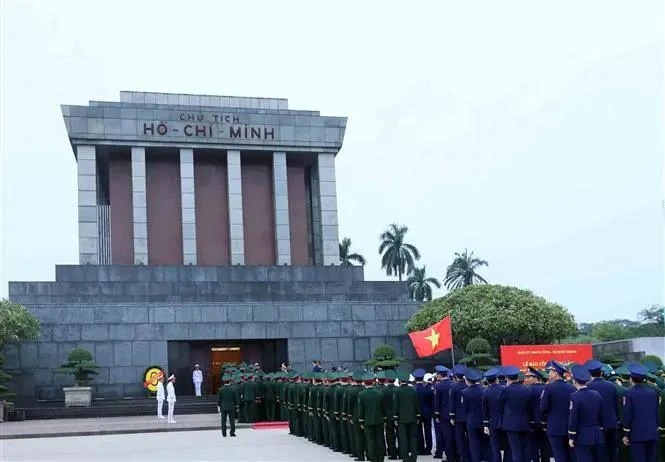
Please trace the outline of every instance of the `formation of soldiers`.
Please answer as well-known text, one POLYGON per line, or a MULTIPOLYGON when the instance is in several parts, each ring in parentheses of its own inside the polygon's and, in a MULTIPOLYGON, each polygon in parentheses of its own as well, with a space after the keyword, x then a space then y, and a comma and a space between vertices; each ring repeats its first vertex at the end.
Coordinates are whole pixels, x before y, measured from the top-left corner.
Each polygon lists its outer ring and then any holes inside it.
POLYGON ((545 370, 528 369, 526 375, 513 366, 495 367, 483 373, 457 364, 452 370, 436 365, 434 376, 420 369, 411 372, 390 370, 374 372, 280 372, 265 374, 261 371, 242 367, 225 369, 218 400, 222 417, 222 434, 226 437, 226 419, 231 421, 231 437, 235 434, 233 416, 237 414, 241 423, 262 420, 288 421, 290 434, 348 455, 357 461, 416 460, 418 455, 431 455, 434 450, 434 458, 462 462, 544 462, 553 457, 556 462, 648 462, 665 461, 665 381, 639 364, 631 364, 615 370, 594 360, 568 368, 554 360, 547 363, 545 370))

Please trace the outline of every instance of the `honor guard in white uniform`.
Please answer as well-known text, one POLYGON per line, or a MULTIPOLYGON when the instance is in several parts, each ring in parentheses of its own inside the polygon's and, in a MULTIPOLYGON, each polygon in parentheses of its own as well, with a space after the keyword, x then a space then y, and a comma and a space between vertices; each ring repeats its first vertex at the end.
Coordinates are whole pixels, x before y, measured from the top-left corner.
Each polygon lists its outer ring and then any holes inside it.
POLYGON ((199 363, 195 365, 195 369, 193 372, 192 378, 195 390, 195 395, 197 396, 201 396, 201 385, 202 387, 203 377, 202 372, 199 367, 199 363))
POLYGON ((159 419, 163 419, 164 417, 162 412, 163 408, 163 404, 165 399, 164 378, 162 374, 158 380, 156 393, 157 407, 157 415, 159 419))
POLYGON ((168 377, 168 383, 166 387, 167 394, 168 412, 168 423, 175 423, 175 420, 173 419, 173 415, 176 398, 174 384, 175 380, 175 376, 173 374, 168 377))

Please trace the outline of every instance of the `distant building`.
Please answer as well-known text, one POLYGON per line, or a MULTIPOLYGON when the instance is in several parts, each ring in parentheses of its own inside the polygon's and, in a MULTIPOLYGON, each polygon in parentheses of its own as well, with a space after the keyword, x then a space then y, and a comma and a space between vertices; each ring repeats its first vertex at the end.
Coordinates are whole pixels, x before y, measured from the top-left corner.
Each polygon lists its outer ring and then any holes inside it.
POLYGON ((595 358, 606 353, 611 353, 623 358, 637 361, 646 355, 656 355, 665 361, 665 337, 642 337, 638 338, 599 343, 592 345, 595 358))
MULTIPOLYGON (((286 361, 305 371, 313 358, 351 368, 361 366, 378 344, 390 344, 399 356, 414 357, 403 326, 419 305, 408 300, 406 282, 366 282, 362 267, 340 267, 335 158, 342 146, 347 118, 323 116, 317 111, 291 110, 286 99, 130 92, 120 92, 120 102, 90 101, 87 106, 62 105, 65 126, 78 164, 79 265, 56 266, 56 282, 9 282, 9 298, 26 306, 42 323, 41 340, 8 352, 5 365, 16 373, 22 398, 51 399, 62 397, 61 387, 72 379, 53 373, 73 347, 90 349, 101 369, 94 383, 96 397, 144 396, 143 374, 147 367, 156 364, 189 383, 193 364, 198 362, 206 375, 203 386, 209 394, 215 389, 221 365, 226 362, 258 362, 267 370, 276 370, 286 361)), ((181 385, 177 393, 186 394, 189 388, 181 385)))

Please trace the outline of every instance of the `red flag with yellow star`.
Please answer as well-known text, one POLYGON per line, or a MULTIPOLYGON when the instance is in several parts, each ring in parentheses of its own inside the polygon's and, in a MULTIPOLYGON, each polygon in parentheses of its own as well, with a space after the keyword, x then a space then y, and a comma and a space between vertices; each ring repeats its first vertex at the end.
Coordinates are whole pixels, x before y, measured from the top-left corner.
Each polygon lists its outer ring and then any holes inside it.
POLYGON ((428 328, 422 331, 417 331, 409 333, 410 339, 419 358, 424 357, 431 356, 443 350, 452 348, 453 344, 452 340, 451 323, 451 319, 449 316, 428 328))

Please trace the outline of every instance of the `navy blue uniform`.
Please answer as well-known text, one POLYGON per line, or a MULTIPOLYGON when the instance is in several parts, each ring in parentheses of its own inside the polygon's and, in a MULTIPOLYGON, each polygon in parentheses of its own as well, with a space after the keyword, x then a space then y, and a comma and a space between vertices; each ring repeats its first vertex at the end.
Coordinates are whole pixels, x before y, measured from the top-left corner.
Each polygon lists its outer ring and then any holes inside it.
POLYGON ((502 412, 501 423, 503 429, 507 435, 510 448, 514 462, 528 462, 529 458, 528 451, 528 443, 530 431, 532 402, 532 397, 528 388, 522 384, 515 382, 505 387, 500 396, 500 404, 502 412))
POLYGON ((575 387, 561 379, 559 379, 545 385, 540 401, 540 408, 542 413, 547 416, 546 423, 546 430, 555 462, 572 462, 572 453, 568 445, 567 431, 569 410, 570 396, 575 391, 575 387))
MULTIPOLYGON (((502 462, 501 454, 501 450, 506 448, 506 438, 501 425, 502 411, 500 401, 500 395, 506 386, 495 383, 488 386, 483 392, 482 403, 483 401, 483 414, 484 426, 488 428, 490 432, 489 441, 490 439, 490 447, 489 462, 502 462)), ((512 462, 512 454, 508 449, 504 453, 503 462, 512 462)))
POLYGON ((603 419, 602 423, 604 444, 600 448, 601 453, 600 456, 601 460, 611 462, 618 462, 619 458, 618 433, 619 424, 618 419, 619 411, 618 407, 619 403, 617 387, 608 381, 598 376, 587 384, 588 388, 598 392, 602 399, 603 412, 602 413, 603 419))
POLYGON ((602 421, 603 403, 601 395, 597 392, 584 386, 571 395, 569 408, 568 431, 568 438, 574 441, 574 453, 577 462, 604 462, 608 460, 600 457, 600 448, 603 442, 603 436, 601 428, 602 421))
POLYGON ((418 439, 417 444, 419 455, 427 455, 431 454, 432 448, 432 430, 431 426, 432 422, 433 396, 433 391, 431 386, 418 381, 415 386, 421 415, 420 424, 418 427, 418 439))
POLYGON ((551 453, 545 429, 545 424, 542 412, 540 409, 540 399, 544 389, 544 384, 540 382, 536 382, 528 385, 532 398, 532 426, 529 453, 532 462, 549 462, 551 453))
POLYGON ((658 407, 659 401, 657 392, 652 388, 642 383, 636 383, 633 387, 625 390, 623 398, 623 411, 622 415, 624 434, 630 441, 630 448, 633 462, 656 462, 656 445, 658 438, 658 407))
POLYGON ((450 410, 449 406, 450 398, 450 390, 452 383, 449 379, 444 379, 435 385, 433 403, 434 417, 439 421, 435 423, 436 437, 436 444, 435 457, 441 457, 445 451, 447 461, 451 461, 455 458, 454 443, 454 434, 452 424, 451 426, 449 416, 450 410))
POLYGON ((450 408, 449 417, 455 422, 454 426, 455 446, 457 456, 461 462, 465 462, 468 461, 469 454, 468 441, 466 437, 466 417, 463 405, 461 392, 466 388, 466 384, 463 380, 459 380, 451 385, 450 392, 450 397, 449 404, 450 408))
POLYGON ((469 442, 470 456, 472 462, 479 462, 482 460, 484 444, 483 421, 482 398, 483 390, 480 384, 472 384, 461 392, 462 396, 462 401, 466 418, 466 425, 468 438, 469 442))

